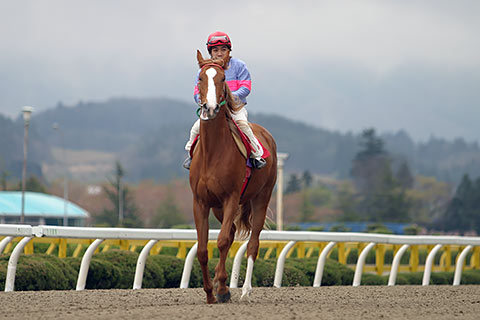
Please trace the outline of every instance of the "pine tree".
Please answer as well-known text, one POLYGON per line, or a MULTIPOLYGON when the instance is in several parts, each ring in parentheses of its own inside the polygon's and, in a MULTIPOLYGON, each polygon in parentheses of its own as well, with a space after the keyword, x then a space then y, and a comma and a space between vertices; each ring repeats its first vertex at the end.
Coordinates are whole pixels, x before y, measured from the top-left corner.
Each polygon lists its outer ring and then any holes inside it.
POLYGON ((440 225, 446 231, 456 231, 463 232, 475 230, 476 232, 480 232, 480 177, 475 181, 471 180, 468 174, 465 174, 460 183, 453 198, 449 204, 441 221, 440 225))
POLYGON ((296 174, 291 174, 290 177, 289 181, 287 183, 287 187, 285 191, 286 194, 294 193, 300 191, 301 189, 301 184, 296 174))
POLYGON ((302 180, 304 188, 310 188, 313 180, 312 174, 307 170, 305 170, 302 175, 302 180))
POLYGON ((401 187, 404 189, 410 189, 412 188, 414 183, 414 179, 409 166, 408 165, 408 164, 405 160, 401 165, 396 174, 396 179, 401 187))

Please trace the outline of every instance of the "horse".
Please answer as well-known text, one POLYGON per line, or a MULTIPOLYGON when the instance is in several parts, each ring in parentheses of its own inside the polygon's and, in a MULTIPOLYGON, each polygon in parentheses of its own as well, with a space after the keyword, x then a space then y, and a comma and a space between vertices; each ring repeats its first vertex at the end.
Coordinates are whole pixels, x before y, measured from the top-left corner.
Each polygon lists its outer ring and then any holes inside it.
POLYGON ((193 195, 193 211, 198 243, 197 256, 203 274, 203 286, 208 304, 228 302, 232 296, 226 282, 228 276, 225 267, 225 262, 236 233, 244 238, 250 236, 247 248, 247 271, 241 298, 250 297, 252 290, 251 282, 253 267, 259 249, 259 237, 264 225, 268 206, 276 180, 277 167, 276 144, 271 134, 264 128, 257 124, 250 123, 255 136, 270 153, 266 166, 259 170, 254 169, 247 187, 242 194, 241 190, 246 176, 246 160, 240 152, 233 139, 228 122, 232 112, 236 112, 244 106, 237 102, 226 83, 224 69, 227 65, 229 57, 219 60, 205 59, 197 49, 197 60, 200 70, 198 83, 200 107, 200 133, 190 168, 189 180, 193 195), (220 257, 215 269, 215 276, 212 284, 208 268, 208 253, 207 248, 209 228, 208 220, 210 208, 221 224, 217 242, 220 257))

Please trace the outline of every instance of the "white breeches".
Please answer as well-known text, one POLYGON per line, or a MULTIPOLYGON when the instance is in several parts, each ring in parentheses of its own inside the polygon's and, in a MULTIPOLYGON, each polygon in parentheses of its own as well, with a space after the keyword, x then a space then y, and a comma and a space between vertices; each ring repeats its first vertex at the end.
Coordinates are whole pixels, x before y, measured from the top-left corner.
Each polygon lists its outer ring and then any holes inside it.
MULTIPOLYGON (((252 157, 259 159, 263 154, 263 150, 252 130, 248 124, 248 113, 245 107, 244 107, 236 113, 232 113, 232 117, 242 131, 249 139, 252 145, 252 157)), ((198 119, 194 124, 191 129, 190 133, 190 137, 188 141, 185 146, 185 150, 189 152, 195 138, 200 132, 200 120, 198 119)))

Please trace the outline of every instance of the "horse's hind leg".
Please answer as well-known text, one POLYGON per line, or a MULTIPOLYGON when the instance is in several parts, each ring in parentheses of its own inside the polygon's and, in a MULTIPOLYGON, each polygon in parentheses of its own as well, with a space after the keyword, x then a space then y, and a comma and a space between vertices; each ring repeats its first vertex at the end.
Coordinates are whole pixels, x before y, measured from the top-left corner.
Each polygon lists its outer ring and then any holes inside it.
POLYGON ((242 289, 242 293, 241 300, 245 297, 249 298, 252 291, 252 287, 251 283, 254 263, 256 259, 258 253, 259 245, 259 235, 263 228, 270 196, 266 197, 264 195, 260 195, 252 201, 252 225, 251 236, 248 243, 247 248, 247 267, 244 285, 243 285, 242 289))
POLYGON ((197 257, 201 267, 203 278, 204 290, 207 296, 207 303, 211 304, 217 302, 213 294, 213 287, 211 279, 209 274, 208 267, 208 251, 207 247, 208 241, 208 230, 209 232, 208 219, 209 209, 203 206, 197 202, 194 202, 194 207, 193 205, 194 213, 195 224, 197 231, 198 246, 197 253, 197 257))
POLYGON ((215 270, 214 286, 217 286, 216 295, 218 302, 229 302, 231 295, 229 289, 226 284, 227 278, 228 276, 226 271, 225 264, 228 252, 234 239, 235 231, 235 227, 233 221, 236 211, 238 208, 238 199, 234 200, 231 200, 224 205, 223 218, 221 229, 218 237, 217 244, 219 250, 220 258, 215 270))

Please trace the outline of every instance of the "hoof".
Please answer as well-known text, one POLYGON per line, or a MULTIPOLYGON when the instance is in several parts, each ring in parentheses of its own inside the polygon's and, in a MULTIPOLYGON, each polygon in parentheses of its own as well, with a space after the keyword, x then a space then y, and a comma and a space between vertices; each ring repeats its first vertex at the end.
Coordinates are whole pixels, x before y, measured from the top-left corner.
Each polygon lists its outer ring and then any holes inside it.
POLYGON ((219 303, 225 303, 230 301, 231 295, 230 291, 228 291, 224 294, 217 294, 216 296, 218 304, 219 303))

